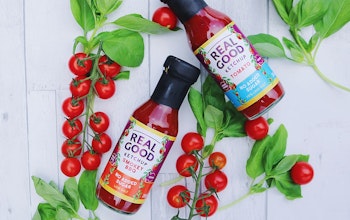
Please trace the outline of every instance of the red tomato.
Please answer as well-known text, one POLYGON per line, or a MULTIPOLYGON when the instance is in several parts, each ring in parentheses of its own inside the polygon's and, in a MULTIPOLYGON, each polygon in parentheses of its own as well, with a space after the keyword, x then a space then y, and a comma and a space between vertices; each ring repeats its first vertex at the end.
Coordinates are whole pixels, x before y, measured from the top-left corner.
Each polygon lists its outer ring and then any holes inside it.
POLYGON ((204 180, 206 188, 210 190, 211 189, 215 190, 215 192, 220 192, 226 188, 228 181, 228 179, 225 173, 219 170, 215 170, 215 171, 205 176, 205 180, 204 180))
POLYGON ((103 74, 108 77, 114 78, 116 76, 120 73, 121 67, 120 65, 109 58, 108 56, 104 55, 100 57, 98 62, 98 66, 102 74, 103 74))
POLYGON ((107 78, 100 78, 95 84, 95 90, 99 98, 103 99, 107 99, 111 98, 114 94, 116 90, 116 87, 114 81, 109 77, 105 77, 107 78))
POLYGON ((176 27, 178 20, 176 16, 171 10, 170 8, 166 7, 160 7, 162 8, 158 8, 154 13, 152 17, 152 21, 157 23, 172 30, 173 29, 176 27))
POLYGON ((221 169, 226 166, 227 161, 226 157, 223 153, 219 152, 214 152, 209 156, 208 161, 209 165, 214 169, 221 169))
POLYGON ((298 162, 292 167, 291 172, 291 177, 294 183, 301 185, 308 184, 313 179, 314 173, 313 167, 307 162, 298 162))
POLYGON ((105 132, 108 129, 110 121, 109 122, 109 117, 103 112, 96 112, 92 114, 89 119, 89 124, 92 130, 96 132, 97 133, 101 133, 105 132))
POLYGON ((80 141, 77 139, 71 140, 73 139, 68 139, 64 141, 61 147, 61 151, 64 156, 67 157, 75 157, 80 155, 82 150, 82 146, 80 141))
POLYGON ((186 154, 183 154, 177 159, 176 164, 176 168, 178 173, 182 176, 187 177, 191 176, 190 168, 191 169, 195 172, 198 168, 198 162, 195 156, 191 154, 190 155, 186 154))
POLYGON ((268 133, 269 129, 269 125, 266 119, 262 117, 259 117, 253 120, 247 120, 245 123, 245 130, 248 136, 253 139, 256 140, 260 140, 266 137, 268 133))
POLYGON ((72 158, 72 157, 70 158, 66 158, 61 162, 61 166, 60 167, 63 174, 69 177, 73 177, 77 176, 80 172, 81 168, 81 164, 79 160, 76 158, 72 158))
POLYGON ((185 206, 189 203, 190 199, 190 193, 188 189, 185 186, 181 185, 176 185, 169 189, 169 190, 167 194, 167 200, 170 205, 175 208, 181 208, 185 206))
POLYGON ((92 145, 91 145, 94 151, 101 154, 108 152, 111 148, 112 144, 111 138, 106 133, 102 133, 100 134, 96 134, 93 139, 92 141, 92 145))
POLYGON ((218 201, 215 197, 214 195, 209 195, 205 193, 204 193, 199 196, 197 201, 195 205, 196 210, 199 215, 204 217, 208 217, 214 214, 216 211, 218 207, 218 201))
POLYGON ((75 97, 82 97, 86 96, 89 92, 90 91, 91 81, 90 79, 85 77, 86 76, 78 76, 72 80, 70 84, 70 90, 74 98, 75 97))
POLYGON ((188 132, 190 133, 186 133, 182 139, 181 144, 181 146, 184 152, 188 154, 192 153, 194 151, 199 151, 203 149, 204 143, 203 137, 199 134, 195 132, 188 132))
POLYGON ((101 155, 94 152, 89 151, 85 151, 87 152, 84 152, 81 158, 81 162, 83 167, 87 170, 96 170, 99 166, 101 162, 101 155))
POLYGON ((65 99, 62 105, 62 109, 65 115, 69 117, 70 118, 74 118, 82 114, 84 110, 84 103, 82 100, 78 100, 75 98, 70 97, 66 99, 65 99))
POLYGON ((68 64, 70 71, 74 74, 78 76, 82 76, 87 74, 91 69, 93 64, 92 60, 84 53, 75 53, 70 59, 68 64))
POLYGON ((75 118, 77 119, 66 119, 62 126, 62 131, 65 136, 69 139, 73 139, 74 138, 81 133, 83 126, 82 127, 82 123, 79 119, 75 118))

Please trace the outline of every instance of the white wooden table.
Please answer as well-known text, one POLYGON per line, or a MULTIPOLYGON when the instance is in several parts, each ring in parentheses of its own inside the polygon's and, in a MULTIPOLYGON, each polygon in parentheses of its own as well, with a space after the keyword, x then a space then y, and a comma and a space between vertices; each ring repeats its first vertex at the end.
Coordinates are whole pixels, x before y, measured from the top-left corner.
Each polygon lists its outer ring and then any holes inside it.
MULTIPOLYGON (((0 66, 0 143, 1 150, 0 165, 0 220, 20 220, 31 219, 41 198, 36 194, 30 176, 35 175, 47 181, 54 180, 61 188, 66 178, 58 169, 62 158, 60 147, 64 138, 60 130, 65 117, 61 111, 61 103, 69 94, 68 84, 72 76, 66 66, 72 51, 73 39, 81 33, 71 14, 69 1, 50 0, 10 1, 0 0, 0 37, 1 41, 0 66)), ((325 220, 350 220, 349 190, 350 174, 350 119, 349 112, 350 94, 331 87, 318 78, 310 68, 284 60, 272 59, 268 61, 281 80, 287 93, 280 103, 269 112, 268 116, 275 119, 274 125, 285 124, 289 132, 287 153, 309 154, 311 162, 315 170, 315 176, 312 183, 302 187, 303 198, 288 202, 276 189, 249 198, 232 208, 217 213, 211 219, 264 220, 308 220, 312 219, 325 220)), ((169 34, 154 36, 144 35, 145 47, 145 58, 141 66, 131 70, 130 80, 117 82, 117 94, 109 101, 97 101, 96 108, 103 110, 110 115, 112 124, 108 131, 115 144, 128 118, 135 108, 148 99, 159 78, 165 58, 171 54, 199 66, 188 46, 184 30, 169 34)), ((244 0, 239 1, 221 0, 207 0, 209 5, 226 13, 237 22, 245 34, 269 33, 281 37, 288 34, 287 28, 278 16, 270 1, 244 0)), ((175 214, 176 210, 169 207, 165 201, 166 189, 158 184, 176 176, 175 161, 182 151, 177 141, 165 163, 148 199, 139 212, 132 216, 121 215, 101 205, 96 213, 102 220, 121 219, 149 220, 168 219, 175 214)), ((218 143, 217 149, 226 153, 229 160, 225 171, 229 176, 229 185, 221 197, 220 204, 225 204, 247 192, 249 179, 245 173, 245 163, 249 155, 252 143, 248 138, 230 138, 218 143)), ((348 25, 338 33, 325 41, 319 51, 317 62, 322 70, 334 79, 350 87, 349 61, 350 37, 350 26, 348 25)), ((126 0, 115 17, 130 13, 138 13, 149 19, 154 10, 163 5, 158 1, 126 0)), ((178 137, 182 137, 186 132, 195 130, 196 126, 195 121, 186 99, 180 110, 180 129, 178 137)), ((109 156, 104 156, 102 167, 106 162, 109 156)))

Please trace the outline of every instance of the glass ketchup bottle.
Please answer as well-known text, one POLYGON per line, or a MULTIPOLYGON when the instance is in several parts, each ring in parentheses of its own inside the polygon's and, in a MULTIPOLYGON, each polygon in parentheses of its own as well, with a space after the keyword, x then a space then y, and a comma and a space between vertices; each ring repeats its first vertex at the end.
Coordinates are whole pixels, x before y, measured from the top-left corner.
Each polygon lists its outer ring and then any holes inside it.
POLYGON ((98 199, 111 208, 121 213, 128 214, 132 214, 136 212, 144 202, 162 165, 168 154, 178 132, 178 110, 184 99, 190 86, 197 80, 200 73, 199 69, 173 56, 169 56, 164 63, 164 68, 163 73, 150 99, 134 111, 129 120, 102 174, 98 182, 96 192, 98 199))
POLYGON ((233 21, 226 15, 208 6, 204 0, 160 0, 166 3, 179 19, 185 28, 190 45, 194 53, 200 62, 215 80, 235 107, 249 119, 254 119, 260 116, 266 112, 282 98, 284 94, 284 90, 279 80, 268 65, 255 49, 233 21))

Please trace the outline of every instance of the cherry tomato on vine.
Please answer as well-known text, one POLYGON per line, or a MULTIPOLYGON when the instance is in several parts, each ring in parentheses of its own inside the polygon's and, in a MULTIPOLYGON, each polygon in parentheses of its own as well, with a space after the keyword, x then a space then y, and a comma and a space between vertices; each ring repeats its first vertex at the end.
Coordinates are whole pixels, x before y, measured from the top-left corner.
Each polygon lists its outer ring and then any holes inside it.
POLYGON ((228 181, 228 179, 225 173, 219 170, 215 170, 215 171, 205 176, 205 180, 204 180, 206 188, 210 190, 211 189, 215 190, 215 192, 220 192, 226 188, 228 181))
POLYGON ((108 77, 114 78, 116 76, 120 73, 121 67, 120 65, 109 58, 108 56, 104 55, 100 57, 98 62, 98 66, 102 74, 103 74, 108 77))
POLYGON ((80 172, 81 168, 81 164, 79 160, 77 158, 69 157, 70 158, 65 158, 61 163, 61 164, 60 168, 63 174, 69 177, 73 177, 77 176, 80 172))
POLYGON ((89 119, 89 124, 92 130, 96 132, 97 133, 102 133, 106 131, 108 129, 110 121, 108 115, 103 112, 96 112, 92 114, 89 119))
POLYGON ((86 96, 89 92, 90 91, 91 81, 90 79, 85 77, 86 76, 78 76, 72 80, 70 84, 70 90, 74 98, 75 97, 82 97, 86 96))
POLYGON ((266 137, 268 133, 269 129, 269 125, 267 121, 264 117, 259 117, 253 120, 247 120, 245 123, 245 130, 248 136, 253 139, 256 140, 260 140, 266 137))
POLYGON ((62 131, 65 136, 69 139, 71 139, 75 137, 81 133, 83 126, 81 121, 77 118, 75 119, 66 119, 63 124, 62 127, 62 131))
POLYGON ((226 157, 223 153, 219 152, 214 152, 209 156, 208 161, 209 165, 214 169, 218 169, 221 170, 226 165, 227 161, 226 157))
POLYGON ((84 110, 84 102, 75 98, 70 97, 66 99, 65 99, 62 105, 62 109, 65 115, 69 117, 70 118, 74 118, 82 114, 84 110))
POLYGON ((81 162, 83 167, 87 170, 96 170, 99 166, 101 162, 101 155, 97 153, 89 151, 85 151, 87 152, 84 152, 81 158, 81 162))
POLYGON ((169 189, 169 190, 167 194, 167 200, 170 205, 175 208, 181 208, 185 206, 189 203, 190 199, 190 193, 188 189, 185 186, 181 185, 176 185, 169 189))
POLYGON ((91 145, 94 151, 101 154, 108 152, 111 148, 112 144, 112 140, 111 140, 110 136, 105 133, 100 133, 102 134, 96 134, 93 139, 91 145))
POLYGON ((87 74, 91 69, 93 64, 92 60, 88 58, 87 54, 83 53, 76 53, 69 59, 69 63, 68 64, 70 71, 74 74, 78 76, 82 76, 87 74))
POLYGON ((61 147, 61 151, 64 156, 67 157, 75 157, 80 155, 82 151, 82 147, 81 142, 77 139, 68 139, 64 141, 61 147))
POLYGON ((194 151, 199 151, 203 149, 204 143, 203 137, 198 133, 194 132, 187 132, 183 137, 181 142, 181 146, 183 150, 186 154, 189 154, 193 152, 194 151))
POLYGON ((103 78, 105 77, 98 79, 94 86, 98 97, 102 99, 107 99, 111 98, 114 94, 116 90, 115 82, 109 77, 103 78))
POLYGON ((199 215, 204 217, 208 217, 214 214, 216 211, 218 207, 218 201, 214 195, 209 195, 205 193, 203 193, 198 197, 198 201, 196 202, 195 207, 196 210, 199 215))
POLYGON ((173 29, 176 27, 178 21, 176 16, 170 8, 166 7, 160 7, 154 12, 152 17, 152 21, 157 23, 172 30, 173 29))
POLYGON ((187 177, 191 176, 191 172, 190 170, 191 168, 194 172, 195 171, 198 169, 198 162, 195 156, 191 154, 190 155, 186 154, 183 154, 177 159, 176 164, 176 168, 178 173, 182 176, 187 177))
POLYGON ((314 173, 313 167, 312 167, 310 163, 306 162, 296 162, 294 166, 292 167, 291 172, 291 177, 294 183, 301 185, 308 184, 313 179, 314 173))

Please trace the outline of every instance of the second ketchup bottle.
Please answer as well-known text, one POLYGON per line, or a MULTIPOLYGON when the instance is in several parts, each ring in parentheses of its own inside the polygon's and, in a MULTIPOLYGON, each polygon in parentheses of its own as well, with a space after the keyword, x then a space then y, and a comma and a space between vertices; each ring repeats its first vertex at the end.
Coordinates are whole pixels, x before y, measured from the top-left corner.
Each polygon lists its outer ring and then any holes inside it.
POLYGON ((235 107, 249 119, 254 119, 260 116, 266 112, 282 98, 284 94, 283 88, 279 80, 269 66, 259 54, 240 30, 236 24, 226 15, 208 6, 204 0, 160 0, 166 3, 184 25, 190 44, 194 53, 198 59, 215 80, 235 107))

